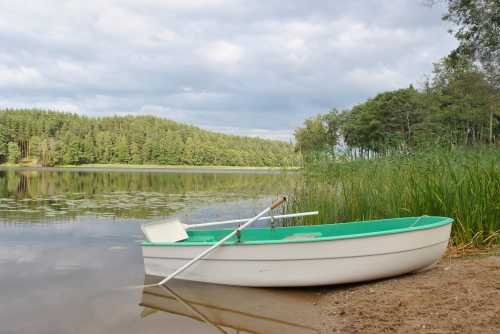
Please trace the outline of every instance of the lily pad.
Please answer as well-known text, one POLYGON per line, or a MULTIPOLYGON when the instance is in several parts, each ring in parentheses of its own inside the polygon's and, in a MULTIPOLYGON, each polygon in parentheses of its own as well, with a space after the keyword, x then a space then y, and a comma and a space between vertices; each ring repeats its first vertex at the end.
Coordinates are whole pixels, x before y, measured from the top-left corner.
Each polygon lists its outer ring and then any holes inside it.
POLYGON ((124 246, 112 246, 114 247, 110 247, 109 250, 119 250, 127 248, 124 246))

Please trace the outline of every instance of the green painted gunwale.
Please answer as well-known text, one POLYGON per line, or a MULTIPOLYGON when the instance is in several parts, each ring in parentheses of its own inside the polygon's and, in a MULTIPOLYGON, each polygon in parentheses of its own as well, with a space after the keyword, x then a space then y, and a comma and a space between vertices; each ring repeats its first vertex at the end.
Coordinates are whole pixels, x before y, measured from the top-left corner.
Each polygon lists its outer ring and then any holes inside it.
MULTIPOLYGON (((411 217, 333 224, 300 226, 292 227, 266 228, 248 228, 241 231, 241 242, 237 245, 280 244, 293 243, 316 242, 345 239, 361 238, 384 235, 394 234, 434 228, 452 223, 453 219, 445 217, 430 216, 428 217, 411 217), (284 240, 284 238, 296 235, 312 235, 319 234, 316 238, 298 239, 290 239, 284 240), (412 227, 410 227, 420 218, 422 218, 412 227)), ((232 232, 233 230, 229 229, 208 230, 187 231, 189 238, 185 240, 177 242, 157 242, 153 245, 150 241, 141 243, 142 246, 206 246, 213 245, 232 232)), ((230 245, 238 243, 235 235, 223 244, 230 245)))

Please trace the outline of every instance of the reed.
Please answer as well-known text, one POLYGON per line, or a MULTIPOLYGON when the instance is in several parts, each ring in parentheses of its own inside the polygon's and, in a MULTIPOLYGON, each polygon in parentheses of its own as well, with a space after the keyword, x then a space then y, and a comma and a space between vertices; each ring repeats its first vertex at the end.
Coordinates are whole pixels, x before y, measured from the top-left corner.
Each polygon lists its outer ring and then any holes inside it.
POLYGON ((393 154, 388 156, 368 159, 353 159, 347 154, 334 159, 317 154, 311 156, 299 181, 289 196, 287 210, 297 212, 320 210, 320 215, 308 218, 302 223, 309 224, 320 224, 412 216, 433 215, 450 217, 455 220, 452 231, 454 245, 488 244, 499 243, 500 239, 500 151, 495 147, 477 146, 477 147, 446 149, 441 148, 429 149, 409 154, 393 154))

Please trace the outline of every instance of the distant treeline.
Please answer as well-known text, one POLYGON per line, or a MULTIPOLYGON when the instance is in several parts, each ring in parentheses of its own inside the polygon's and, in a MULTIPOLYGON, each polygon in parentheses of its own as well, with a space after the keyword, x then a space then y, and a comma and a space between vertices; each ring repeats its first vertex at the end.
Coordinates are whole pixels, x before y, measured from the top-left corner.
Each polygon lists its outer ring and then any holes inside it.
POLYGON ((0 109, 0 159, 15 163, 22 159, 31 159, 39 166, 98 164, 167 165, 214 166, 286 167, 299 165, 300 160, 292 144, 281 141, 224 134, 203 130, 197 127, 153 116, 119 116, 94 118, 67 112, 35 109, 0 109))

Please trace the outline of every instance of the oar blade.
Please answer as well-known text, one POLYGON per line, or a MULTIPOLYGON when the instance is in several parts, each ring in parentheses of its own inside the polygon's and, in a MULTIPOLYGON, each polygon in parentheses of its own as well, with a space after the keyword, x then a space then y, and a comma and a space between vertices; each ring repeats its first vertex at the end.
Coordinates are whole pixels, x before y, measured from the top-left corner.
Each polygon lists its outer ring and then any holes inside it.
POLYGON ((183 225, 178 218, 172 218, 174 219, 169 219, 142 225, 141 228, 147 238, 151 243, 160 242, 175 242, 187 239, 188 236, 183 225))

